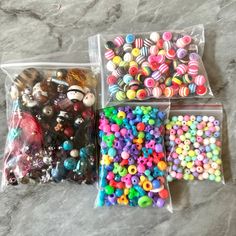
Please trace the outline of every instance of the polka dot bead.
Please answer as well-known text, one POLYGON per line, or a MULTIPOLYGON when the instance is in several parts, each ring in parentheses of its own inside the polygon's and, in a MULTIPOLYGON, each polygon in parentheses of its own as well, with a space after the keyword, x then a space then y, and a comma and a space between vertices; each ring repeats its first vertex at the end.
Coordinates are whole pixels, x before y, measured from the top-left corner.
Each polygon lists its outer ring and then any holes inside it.
POLYGON ((128 106, 122 107, 110 107, 106 108, 100 113, 99 128, 99 134, 101 150, 100 168, 99 175, 99 191, 97 205, 102 206, 121 205, 138 206, 142 208, 150 206, 161 208, 165 205, 169 197, 169 191, 167 190, 165 172, 167 168, 167 164, 165 160, 164 145, 163 141, 165 113, 161 111, 157 108, 153 108, 149 106, 139 106, 132 108, 128 106))
MULTIPOLYGON (((120 90, 116 92, 124 91, 126 95, 125 100, 132 100, 136 99, 143 100, 147 99, 151 97, 160 98, 165 97, 169 98, 174 97, 204 96, 210 92, 208 88, 208 82, 205 74, 201 74, 200 62, 201 58, 198 54, 198 47, 195 41, 191 36, 184 33, 179 33, 167 31, 162 33, 153 32, 149 35, 142 35, 128 34, 124 36, 118 36, 113 39, 105 43, 105 51, 104 56, 106 60, 107 77, 111 75, 115 76, 120 90), (140 94, 135 92, 135 97, 133 92, 130 97, 131 92, 127 93, 127 90, 134 90, 131 87, 131 81, 138 81, 138 90, 148 89, 146 96, 139 96, 140 94), (159 87, 162 91, 156 94, 161 96, 155 96, 156 92, 152 92, 155 87, 159 87), (124 78, 128 73, 132 78, 128 80, 124 78), (128 82, 123 83, 118 83, 121 80, 128 82)), ((117 100, 116 93, 109 93, 114 100, 117 100)), ((108 79, 108 85, 112 85, 108 79)))
POLYGON ((173 116, 166 122, 166 144, 168 167, 168 175, 167 179, 170 181, 176 179, 195 180, 193 179, 203 180, 207 179, 211 181, 221 182, 223 177, 222 172, 222 161, 220 155, 221 151, 220 130, 220 122, 213 116, 203 116, 186 115, 182 116, 173 116))

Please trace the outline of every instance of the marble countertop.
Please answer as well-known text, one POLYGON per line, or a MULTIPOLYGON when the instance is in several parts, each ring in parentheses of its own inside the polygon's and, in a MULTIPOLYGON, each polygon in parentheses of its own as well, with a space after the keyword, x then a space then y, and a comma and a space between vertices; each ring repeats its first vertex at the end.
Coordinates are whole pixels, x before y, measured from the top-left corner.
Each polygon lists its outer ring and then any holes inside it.
MULTIPOLYGON (((203 59, 208 73, 211 86, 216 98, 224 104, 224 125, 223 156, 226 185, 207 182, 176 182, 170 184, 174 213, 170 213, 164 209, 145 209, 120 207, 97 209, 93 208, 97 191, 95 186, 81 186, 67 183, 43 185, 33 187, 25 186, 21 188, 10 188, 5 192, 0 194, 0 236, 28 236, 61 235, 65 236, 84 235, 146 235, 207 236, 236 235, 236 153, 235 149, 236 129, 236 92, 236 46, 235 42, 236 28, 236 1, 230 0, 200 0, 196 1, 180 0, 160 1, 150 0, 115 1, 89 0, 72 1, 68 0, 46 0, 42 1, 32 0, 19 1, 15 0, 0 0, 0 55, 4 52, 13 55, 22 55, 22 57, 28 57, 61 51, 74 52, 87 48, 87 37, 100 32, 136 32, 166 29, 179 29, 200 23, 204 24, 206 40, 204 55, 203 59)), ((5 76, 1 72, 0 89, 0 120, 1 124, 0 129, 1 136, 0 141, 1 154, 3 151, 7 129, 5 112, 4 81, 5 76)))

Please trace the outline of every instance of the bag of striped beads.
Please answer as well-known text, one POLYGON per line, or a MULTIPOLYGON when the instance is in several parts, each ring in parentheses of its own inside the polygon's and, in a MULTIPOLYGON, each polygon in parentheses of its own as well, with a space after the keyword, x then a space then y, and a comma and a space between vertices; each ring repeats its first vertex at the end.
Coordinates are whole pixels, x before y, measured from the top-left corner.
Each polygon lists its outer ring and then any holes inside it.
POLYGON ((151 98, 158 99, 174 99, 204 97, 209 97, 213 96, 202 60, 203 51, 205 42, 203 25, 197 25, 181 30, 175 30, 155 31, 147 33, 107 34, 99 34, 89 38, 89 53, 91 62, 99 62, 101 65, 101 106, 103 107, 113 103, 122 103, 128 101, 143 101, 151 98))
POLYGON ((224 183, 223 166, 221 155, 222 149, 222 133, 223 111, 223 107, 221 103, 193 104, 189 103, 187 104, 172 104, 169 118, 166 123, 165 146, 166 146, 168 169, 168 174, 167 178, 169 182, 176 180, 195 181, 193 180, 204 181, 209 181, 219 183, 224 183))
POLYGON ((7 110, 8 132, 6 140, 2 178, 2 188, 9 185, 31 184, 53 182, 57 183, 66 180, 81 183, 92 184, 96 179, 96 160, 95 137, 95 111, 97 99, 96 87, 97 85, 97 76, 94 69, 97 65, 85 62, 85 58, 80 53, 80 59, 71 59, 73 54, 64 53, 51 54, 53 55, 39 56, 34 58, 17 60, 6 60, 1 64, 1 68, 7 76, 5 80, 7 110))
POLYGON ((165 157, 164 137, 165 127, 165 121, 168 117, 170 103, 166 102, 156 104, 144 102, 142 104, 132 102, 125 105, 111 106, 100 110, 99 115, 99 130, 98 132, 100 148, 99 176, 98 185, 98 193, 95 205, 97 207, 107 206, 108 207, 118 205, 122 206, 139 207, 144 208, 148 207, 165 208, 172 212, 172 206, 170 193, 166 176, 167 165, 165 157))

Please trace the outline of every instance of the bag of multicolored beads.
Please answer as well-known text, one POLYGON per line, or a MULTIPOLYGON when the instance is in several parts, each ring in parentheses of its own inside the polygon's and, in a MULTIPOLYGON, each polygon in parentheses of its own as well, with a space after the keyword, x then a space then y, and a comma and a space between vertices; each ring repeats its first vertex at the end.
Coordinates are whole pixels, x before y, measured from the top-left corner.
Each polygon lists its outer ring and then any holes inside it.
POLYGON ((95 136, 95 120, 96 94, 97 78, 92 69, 98 65, 83 62, 83 57, 82 55, 79 63, 62 59, 71 55, 65 54, 57 54, 54 58, 46 56, 17 61, 9 61, 1 65, 2 70, 7 74, 6 85, 7 116, 8 120, 8 133, 5 147, 2 186, 33 183, 59 182, 65 179, 80 183, 84 182, 88 184, 93 183, 96 179, 96 161, 95 136))
POLYGON ((100 111, 99 128, 99 134, 101 151, 98 188, 99 190, 96 202, 96 206, 104 206, 121 205, 138 206, 143 208, 150 206, 161 208, 166 206, 168 210, 172 211, 172 207, 170 195, 165 173, 167 166, 165 159, 164 138, 164 120, 168 117, 169 109, 169 103, 162 103, 150 106, 150 103, 142 103, 142 105, 131 103, 128 105, 114 106, 105 108, 100 111))
POLYGON ((207 104, 172 104, 169 119, 166 124, 166 134, 165 138, 166 142, 167 159, 168 167, 168 175, 167 177, 168 181, 179 180, 183 179, 191 181, 196 180, 207 180, 224 183, 223 169, 221 156, 222 146, 222 131, 223 111, 223 107, 221 103, 211 103, 207 104))
POLYGON ((208 80, 206 72, 201 58, 203 54, 204 46, 204 29, 202 25, 198 25, 181 30, 162 31, 147 33, 111 34, 100 34, 89 38, 89 44, 90 62, 101 62, 101 94, 102 98, 101 106, 104 107, 113 103, 122 103, 128 101, 137 100, 142 101, 151 98, 159 99, 164 98, 172 99, 179 98, 209 97, 213 96, 208 80))

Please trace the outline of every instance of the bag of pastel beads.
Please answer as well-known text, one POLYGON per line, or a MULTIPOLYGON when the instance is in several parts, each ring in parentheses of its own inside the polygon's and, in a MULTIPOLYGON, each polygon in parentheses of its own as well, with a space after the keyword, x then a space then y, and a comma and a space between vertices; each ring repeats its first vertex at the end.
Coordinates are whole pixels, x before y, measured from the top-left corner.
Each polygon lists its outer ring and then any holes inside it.
POLYGON ((145 100, 151 98, 159 99, 164 98, 182 98, 209 97, 213 96, 202 60, 204 45, 204 29, 202 25, 198 25, 182 30, 157 31, 149 33, 135 33, 106 35, 102 34, 96 35, 89 38, 89 50, 91 62, 99 62, 101 65, 101 103, 102 107, 127 101, 138 100, 145 100))
POLYGON ((166 123, 166 128, 165 143, 167 155, 168 170, 168 174, 167 178, 169 182, 183 179, 187 181, 200 180, 206 180, 224 183, 223 169, 221 156, 222 146, 222 132, 223 110, 222 104, 218 103, 212 104, 183 104, 181 105, 175 104, 171 106, 171 110, 169 118, 166 123))
POLYGON ((96 207, 117 205, 134 206, 138 206, 142 208, 151 206, 159 208, 167 207, 168 210, 172 211, 171 200, 166 175, 167 164, 165 159, 164 136, 165 128, 164 124, 165 120, 168 116, 169 108, 169 103, 165 103, 151 106, 146 103, 139 105, 131 102, 129 105, 113 106, 102 109, 99 116, 99 126, 100 154, 101 152, 99 171, 98 194, 96 202, 96 207))
MULTIPOLYGON (((6 73, 7 77, 5 81, 7 109, 8 129, 4 157, 4 162, 2 182, 2 187, 7 185, 32 184, 36 183, 59 182, 63 180, 69 180, 74 182, 92 184, 96 179, 96 173, 95 126, 96 90, 97 78, 90 67, 97 67, 89 63, 60 62, 56 60, 55 61, 42 57, 19 61, 7 62, 1 65, 2 70, 6 73)), ((62 61, 65 54, 60 55, 62 61)))

